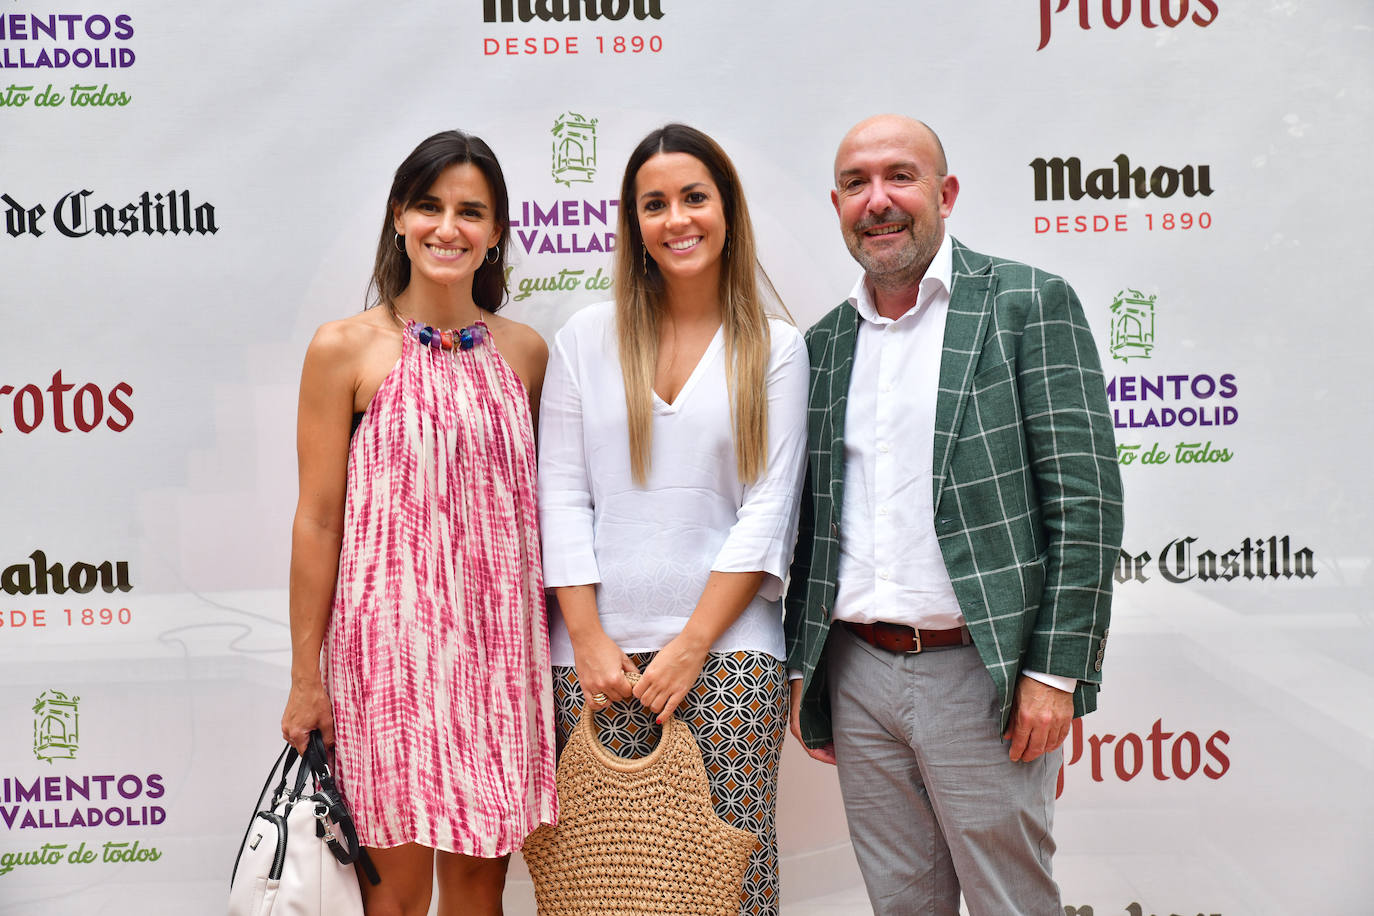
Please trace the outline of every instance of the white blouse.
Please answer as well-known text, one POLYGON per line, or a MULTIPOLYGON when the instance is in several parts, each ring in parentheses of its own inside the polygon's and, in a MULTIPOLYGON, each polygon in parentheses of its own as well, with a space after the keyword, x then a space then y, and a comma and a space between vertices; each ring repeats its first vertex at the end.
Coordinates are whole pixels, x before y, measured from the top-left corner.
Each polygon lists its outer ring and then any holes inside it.
MULTIPOLYGON (((713 571, 766 573, 762 587, 736 621, 712 646, 712 652, 760 651, 785 659, 780 596, 795 543, 805 458, 809 365, 801 332, 781 320, 770 320, 771 351, 767 370, 768 454, 767 468, 751 486, 738 479, 725 368, 723 331, 719 329, 672 405, 653 395, 651 466, 646 486, 636 486, 631 475, 626 408, 615 330, 613 302, 587 307, 572 317, 555 338, 544 383, 540 412, 539 497, 546 587, 595 584, 602 629, 626 653, 656 651, 681 632, 713 571)), ((552 663, 566 667, 575 663, 562 613, 550 602, 552 663)))

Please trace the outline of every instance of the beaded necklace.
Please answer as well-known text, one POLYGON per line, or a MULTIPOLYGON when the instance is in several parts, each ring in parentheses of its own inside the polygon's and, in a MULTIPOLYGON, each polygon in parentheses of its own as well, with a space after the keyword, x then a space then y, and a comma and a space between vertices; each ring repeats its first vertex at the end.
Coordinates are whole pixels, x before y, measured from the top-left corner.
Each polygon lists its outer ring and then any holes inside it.
POLYGON ((434 349, 455 350, 468 350, 487 341, 490 337, 490 331, 486 324, 480 320, 462 329, 438 329, 412 321, 407 323, 406 331, 422 345, 434 349))

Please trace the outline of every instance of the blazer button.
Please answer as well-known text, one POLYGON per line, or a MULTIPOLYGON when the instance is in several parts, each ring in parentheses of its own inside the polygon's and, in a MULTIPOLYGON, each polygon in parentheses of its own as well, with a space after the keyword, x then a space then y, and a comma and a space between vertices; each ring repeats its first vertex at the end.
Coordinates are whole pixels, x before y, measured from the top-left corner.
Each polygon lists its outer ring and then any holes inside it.
POLYGON ((831 535, 838 538, 839 532, 837 523, 832 520, 830 525, 831 535))
POLYGON ((1099 658, 1095 663, 1094 670, 1100 672, 1102 668, 1102 660, 1099 658))

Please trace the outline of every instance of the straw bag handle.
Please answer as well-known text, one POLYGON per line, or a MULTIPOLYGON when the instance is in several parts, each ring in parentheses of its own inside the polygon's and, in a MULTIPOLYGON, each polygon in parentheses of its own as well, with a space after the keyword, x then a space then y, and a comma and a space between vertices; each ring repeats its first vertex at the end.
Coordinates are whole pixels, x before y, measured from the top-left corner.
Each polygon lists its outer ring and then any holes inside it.
MULTIPOLYGON (((636 684, 642 677, 642 673, 637 671, 631 672, 623 672, 625 679, 632 685, 636 684)), ((589 704, 584 703, 583 710, 584 717, 590 708, 589 704)), ((673 718, 670 712, 665 719, 665 726, 667 719, 673 718)), ((590 711, 593 713, 603 710, 598 709, 590 711)), ((605 704, 609 707, 609 701, 605 704)), ((603 705, 602 709, 606 708, 603 705)))
MULTIPOLYGON (((665 716, 659 741, 650 753, 641 758, 628 758, 620 757, 602 744, 594 718, 596 711, 589 702, 584 704, 577 728, 583 732, 593 756, 601 765, 619 772, 633 772, 642 770, 655 764, 669 746, 678 742, 670 741, 670 737, 675 737, 687 727, 671 713, 665 716)), ((626 672, 625 677, 632 685, 641 679, 640 672, 626 672)), ((687 738, 693 740, 688 731, 687 738)))

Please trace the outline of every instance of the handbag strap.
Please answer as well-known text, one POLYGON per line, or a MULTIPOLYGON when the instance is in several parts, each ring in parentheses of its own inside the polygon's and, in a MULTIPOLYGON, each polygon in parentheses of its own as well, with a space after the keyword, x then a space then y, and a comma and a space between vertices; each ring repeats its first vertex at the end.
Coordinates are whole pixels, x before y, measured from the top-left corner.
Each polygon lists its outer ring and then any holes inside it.
POLYGON ((339 793, 328 762, 327 753, 320 730, 312 730, 308 738, 304 756, 318 786, 325 792, 337 797, 339 793))
POLYGON ((352 817, 329 767, 326 750, 321 733, 314 729, 308 739, 304 760, 315 779, 318 791, 311 797, 316 806, 317 833, 340 864, 358 863, 372 885, 378 885, 381 879, 365 849, 360 845, 352 817), (342 835, 342 843, 334 832, 336 828, 342 835))
POLYGON ((254 811, 245 830, 231 876, 231 888, 235 878, 242 853, 262 805, 262 801, 267 795, 279 768, 281 769, 281 779, 273 798, 273 807, 284 791, 289 770, 297 755, 295 749, 287 744, 274 763, 255 802, 254 811), (283 760, 291 759, 283 766, 283 760))
POLYGON ((372 885, 380 884, 381 878, 367 852, 359 843, 351 815, 338 789, 329 766, 321 733, 315 729, 309 736, 305 756, 288 743, 277 757, 257 798, 254 810, 242 839, 231 876, 232 887, 243 852, 263 802, 275 781, 269 809, 276 807, 284 798, 288 799, 288 810, 303 798, 308 777, 314 776, 318 791, 307 799, 315 804, 318 835, 341 864, 357 863, 372 885), (293 766, 296 770, 296 777, 291 793, 287 794, 293 766), (343 833, 343 843, 334 835, 331 825, 343 833))

